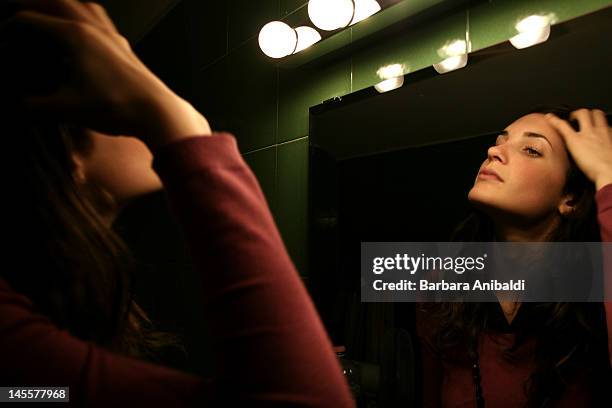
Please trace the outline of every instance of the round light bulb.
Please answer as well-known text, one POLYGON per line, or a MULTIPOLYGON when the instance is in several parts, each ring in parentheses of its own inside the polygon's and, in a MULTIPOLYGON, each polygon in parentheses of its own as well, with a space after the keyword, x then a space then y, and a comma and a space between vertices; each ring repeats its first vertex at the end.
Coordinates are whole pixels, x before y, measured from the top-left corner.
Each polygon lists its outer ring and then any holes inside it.
POLYGON ((311 46, 317 42, 321 40, 321 35, 314 28, 306 26, 300 26, 295 29, 296 33, 297 31, 298 39, 297 46, 294 53, 301 51, 311 46))
POLYGON ((404 82, 404 76, 398 76, 400 77, 391 78, 384 80, 380 82, 374 86, 379 93, 383 93, 391 91, 399 88, 403 86, 404 82))
POLYGON ((467 44, 465 40, 456 40, 451 42, 443 48, 443 53, 449 57, 462 55, 467 53, 467 44))
POLYGON ((347 26, 353 18, 355 6, 352 0, 310 0, 308 3, 308 13, 311 20, 315 26, 322 30, 331 31, 347 26))
POLYGON ((466 54, 458 55, 447 58, 439 63, 433 65, 434 69, 439 73, 442 74, 462 68, 463 68, 467 65, 468 57, 467 53, 466 54))
POLYGON ((444 59, 440 62, 432 65, 438 73, 442 74, 465 67, 467 65, 468 57, 467 50, 468 52, 468 46, 465 40, 456 39, 448 42, 438 50, 438 54, 444 59))
POLYGON ((516 30, 520 32, 524 32, 536 30, 541 29, 548 25, 549 25, 550 21, 549 17, 545 16, 536 15, 532 15, 520 20, 515 26, 516 30))
POLYGON ((280 21, 273 21, 266 24, 260 31, 258 39, 261 50, 268 56, 272 58, 282 58, 293 53, 296 48, 298 40, 298 36, 295 30, 285 23, 280 21))
POLYGON ((510 41, 513 46, 518 49, 522 49, 544 42, 549 38, 550 32, 550 18, 546 16, 533 15, 520 20, 515 27, 519 33, 511 38, 510 41))
POLYGON ((401 64, 391 64, 389 65, 383 66, 378 69, 376 73, 379 78, 383 80, 399 77, 404 75, 405 70, 405 66, 401 64))
POLYGON ((355 11, 353 19, 349 25, 352 25, 364 20, 369 17, 375 14, 382 9, 380 5, 376 0, 354 0, 355 6, 355 11))

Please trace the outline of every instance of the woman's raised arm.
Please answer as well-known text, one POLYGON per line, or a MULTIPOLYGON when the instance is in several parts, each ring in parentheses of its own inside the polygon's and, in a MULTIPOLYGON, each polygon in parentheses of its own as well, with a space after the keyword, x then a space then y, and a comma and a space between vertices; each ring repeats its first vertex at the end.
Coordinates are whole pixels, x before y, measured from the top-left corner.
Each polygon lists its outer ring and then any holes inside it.
MULTIPOLYGON (((557 130, 562 137, 569 152, 585 175, 595 184, 596 192, 596 199, 601 237, 602 242, 612 242, 612 130, 607 122, 604 111, 598 110, 581 109, 571 113, 572 117, 579 122, 580 131, 576 131, 565 121, 552 114, 546 115, 550 122, 557 130)), ((604 283, 605 299, 612 299, 612 252, 604 246, 603 257, 604 283)), ((612 301, 604 302, 608 335, 608 347, 611 367, 612 365, 612 301)))
MULTIPOLYGON (((596 199, 601 237, 602 242, 612 242, 612 182, 599 189, 596 193, 596 199)), ((603 251, 604 288, 606 298, 608 301, 604 302, 605 311, 608 336, 608 350, 610 358, 610 365, 612 368, 612 247, 606 246, 603 251)))

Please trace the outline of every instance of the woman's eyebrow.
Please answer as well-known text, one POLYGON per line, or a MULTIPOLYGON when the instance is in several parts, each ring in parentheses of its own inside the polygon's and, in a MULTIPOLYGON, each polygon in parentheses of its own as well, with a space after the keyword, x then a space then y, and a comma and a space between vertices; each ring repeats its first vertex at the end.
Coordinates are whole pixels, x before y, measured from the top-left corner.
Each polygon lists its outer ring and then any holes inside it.
MULTIPOLYGON (((528 137, 533 137, 542 138, 547 141, 551 148, 551 150, 554 150, 551 143, 550 142, 545 136, 534 132, 529 132, 529 131, 523 133, 523 136, 528 137)), ((499 135, 508 136, 508 131, 506 130, 502 130, 504 131, 499 132, 499 135)))

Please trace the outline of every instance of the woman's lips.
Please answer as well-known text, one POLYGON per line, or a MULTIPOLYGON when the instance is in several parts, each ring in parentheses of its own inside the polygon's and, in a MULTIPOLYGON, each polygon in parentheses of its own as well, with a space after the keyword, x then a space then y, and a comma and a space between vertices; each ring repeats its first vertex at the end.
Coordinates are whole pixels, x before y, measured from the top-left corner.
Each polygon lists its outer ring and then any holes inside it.
POLYGON ((480 179, 485 179, 495 180, 500 182, 504 182, 503 181, 495 172, 488 170, 484 169, 479 172, 478 177, 480 179))

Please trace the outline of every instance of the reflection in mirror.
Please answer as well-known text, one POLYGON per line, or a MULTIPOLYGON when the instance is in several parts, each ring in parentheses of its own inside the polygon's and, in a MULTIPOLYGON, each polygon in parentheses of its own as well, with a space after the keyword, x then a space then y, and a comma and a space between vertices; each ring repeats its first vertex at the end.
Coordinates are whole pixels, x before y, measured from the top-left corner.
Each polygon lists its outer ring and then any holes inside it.
MULTIPOLYGON (((361 303, 360 298, 360 243, 371 241, 449 241, 455 227, 471 213, 474 201, 467 200, 480 167, 486 159, 496 160, 489 149, 501 132, 536 106, 565 104, 576 107, 599 108, 606 112, 608 123, 612 123, 612 95, 609 76, 612 71, 612 57, 609 46, 612 35, 612 8, 607 9, 554 26, 547 41, 536 46, 519 50, 508 42, 470 54, 467 68, 440 75, 432 67, 406 75, 403 87, 380 95, 373 87, 311 108, 309 174, 309 275, 313 296, 334 344, 346 346, 344 359, 354 373, 360 371, 361 375, 349 379, 360 405, 374 401, 381 406, 420 406, 423 396, 422 352, 418 338, 415 303, 361 303)), ((445 399, 453 392, 464 393, 469 400, 475 388, 444 390, 445 399)), ((590 316, 602 316, 602 304, 591 304, 590 316)), ((478 313, 501 315, 501 307, 494 309, 480 308, 478 313)), ((522 386, 517 382, 505 386, 513 390, 522 386)), ((533 313, 532 309, 523 306, 524 313, 533 313)), ((536 126, 533 121, 520 126, 536 126)), ((437 399, 444 393, 437 389, 437 399)), ((472 382, 471 371, 465 371, 472 382)), ((486 384, 495 382, 488 377, 486 384)))

